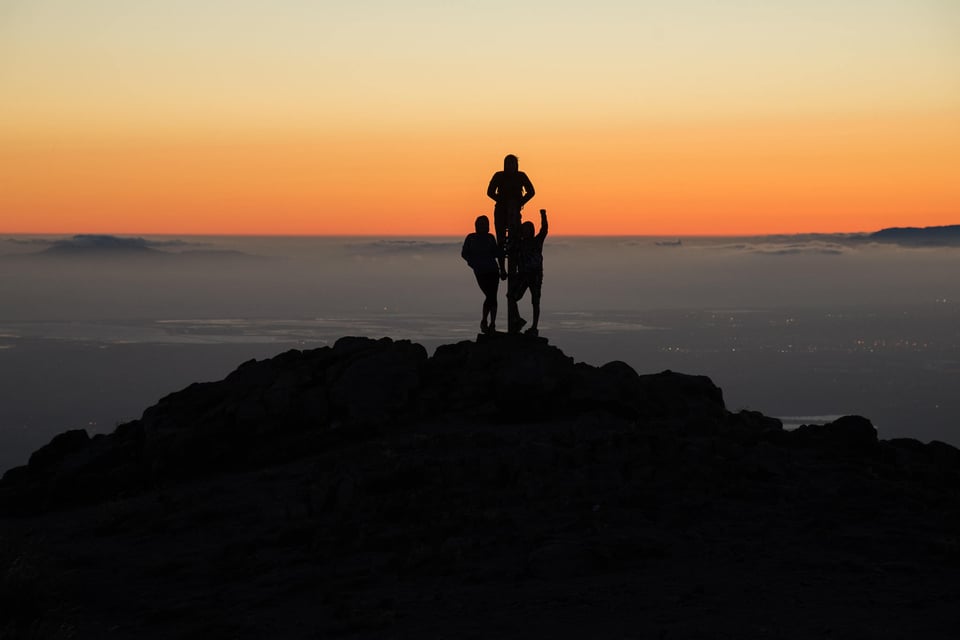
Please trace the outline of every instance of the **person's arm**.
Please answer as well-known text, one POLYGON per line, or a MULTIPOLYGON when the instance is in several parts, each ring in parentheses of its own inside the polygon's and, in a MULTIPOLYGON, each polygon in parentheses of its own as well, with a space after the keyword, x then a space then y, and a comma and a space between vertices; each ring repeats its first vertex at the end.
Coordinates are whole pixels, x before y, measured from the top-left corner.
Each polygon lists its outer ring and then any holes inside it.
POLYGON ((541 242, 546 238, 548 231, 548 223, 547 214, 545 209, 541 209, 540 212, 541 220, 541 224, 540 229, 537 235, 541 242))
POLYGON ((492 250, 494 257, 498 260, 504 256, 503 252, 497 242, 496 237, 492 234, 488 234, 488 242, 492 250))
POLYGON ((487 196, 492 199, 496 202, 498 201, 497 195, 497 191, 499 186, 499 180, 500 172, 496 172, 493 176, 488 186, 487 192, 487 196))
POLYGON ((470 243, 470 235, 467 235, 464 241, 461 253, 461 257, 470 265, 470 257, 469 259, 470 252, 468 248, 470 243))
POLYGON ((520 204, 521 208, 531 199, 535 196, 535 190, 527 175, 523 172, 521 172, 521 184, 524 190, 524 193, 520 204))

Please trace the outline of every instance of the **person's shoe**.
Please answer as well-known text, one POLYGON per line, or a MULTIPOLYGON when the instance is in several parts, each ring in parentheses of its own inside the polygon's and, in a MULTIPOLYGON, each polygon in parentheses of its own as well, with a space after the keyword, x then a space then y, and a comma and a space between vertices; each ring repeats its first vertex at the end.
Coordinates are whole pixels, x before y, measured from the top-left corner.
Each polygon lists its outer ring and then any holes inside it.
POLYGON ((487 331, 485 332, 489 335, 493 335, 496 334, 496 325, 492 322, 488 327, 487 331))
POLYGON ((526 336, 536 337, 539 335, 538 330, 536 327, 531 327, 524 332, 526 336))
POLYGON ((488 326, 486 318, 482 318, 480 325, 480 329, 482 333, 487 333, 488 331, 488 326))
POLYGON ((518 318, 510 329, 510 333, 519 333, 527 321, 522 318, 518 318))

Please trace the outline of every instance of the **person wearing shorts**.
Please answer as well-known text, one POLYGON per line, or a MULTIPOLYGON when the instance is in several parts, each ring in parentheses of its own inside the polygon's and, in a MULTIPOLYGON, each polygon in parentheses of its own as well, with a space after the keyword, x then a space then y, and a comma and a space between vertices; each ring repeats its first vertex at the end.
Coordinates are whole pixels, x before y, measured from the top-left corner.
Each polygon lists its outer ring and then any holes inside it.
POLYGON ((543 245, 548 232, 548 223, 546 209, 540 209, 541 227, 539 233, 535 233, 534 223, 528 221, 521 225, 519 245, 517 249, 517 273, 511 276, 507 294, 508 302, 508 332, 518 333, 527 322, 519 315, 518 302, 529 288, 530 289, 533 314, 532 323, 526 334, 537 336, 540 313, 540 303, 543 278, 543 245))

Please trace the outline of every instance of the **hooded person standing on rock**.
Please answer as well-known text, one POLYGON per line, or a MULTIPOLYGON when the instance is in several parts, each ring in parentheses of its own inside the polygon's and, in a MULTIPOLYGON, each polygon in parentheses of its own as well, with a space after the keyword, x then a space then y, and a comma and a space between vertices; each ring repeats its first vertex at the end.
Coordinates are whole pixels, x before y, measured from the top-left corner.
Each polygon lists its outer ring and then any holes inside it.
POLYGON ((482 308, 482 317, 480 326, 483 333, 494 333, 497 310, 497 296, 499 287, 498 270, 498 259, 502 259, 502 254, 499 249, 495 238, 490 232, 489 218, 483 214, 475 220, 475 232, 467 235, 464 241, 461 253, 462 257, 473 270, 478 284, 485 296, 482 308))

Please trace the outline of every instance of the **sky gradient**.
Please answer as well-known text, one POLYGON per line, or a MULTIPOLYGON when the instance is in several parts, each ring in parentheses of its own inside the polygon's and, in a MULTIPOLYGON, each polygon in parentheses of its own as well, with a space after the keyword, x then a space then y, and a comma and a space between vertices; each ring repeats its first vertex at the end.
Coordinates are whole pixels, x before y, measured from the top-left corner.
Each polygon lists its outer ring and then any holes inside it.
POLYGON ((294 0, 126 2, 122 0, 0 0, 0 233, 330 234, 441 235, 466 233, 476 215, 492 211, 485 186, 506 153, 516 153, 538 191, 529 208, 548 208, 555 233, 684 235, 867 231, 889 226, 960 224, 960 3, 950 0, 876 0, 616 2, 374 1, 335 3, 294 0))

